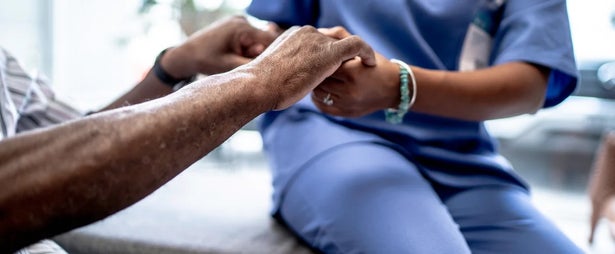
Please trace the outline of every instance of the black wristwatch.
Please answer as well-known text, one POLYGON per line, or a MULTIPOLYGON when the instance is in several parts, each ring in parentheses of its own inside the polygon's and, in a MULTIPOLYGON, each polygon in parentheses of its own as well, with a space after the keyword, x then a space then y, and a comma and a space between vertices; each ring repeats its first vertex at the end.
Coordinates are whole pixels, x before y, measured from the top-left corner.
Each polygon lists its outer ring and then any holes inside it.
POLYGON ((168 50, 172 48, 167 48, 162 50, 156 58, 154 65, 152 69, 157 78, 163 83, 173 88, 178 86, 180 87, 190 83, 196 79, 196 75, 191 76, 186 78, 176 78, 171 75, 166 71, 162 68, 161 61, 162 57, 166 52, 168 50))

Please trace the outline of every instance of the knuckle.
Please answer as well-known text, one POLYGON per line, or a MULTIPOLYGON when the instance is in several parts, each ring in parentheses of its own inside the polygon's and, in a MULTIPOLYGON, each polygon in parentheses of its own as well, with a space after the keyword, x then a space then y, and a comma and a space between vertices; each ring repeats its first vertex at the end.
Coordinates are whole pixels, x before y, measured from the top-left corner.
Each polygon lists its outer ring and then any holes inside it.
POLYGON ((336 33, 344 33, 345 31, 345 29, 341 26, 334 26, 336 27, 332 27, 332 31, 336 33))
POLYGON ((310 25, 305 25, 300 28, 301 31, 308 32, 312 33, 317 32, 317 29, 314 27, 310 25))
POLYGON ((347 47, 347 50, 352 51, 357 51, 362 47, 361 43, 362 41, 358 36, 354 35, 350 36, 345 39, 349 42, 346 43, 347 47))
POLYGON ((349 37, 350 41, 351 41, 351 45, 352 45, 357 48, 360 48, 363 43, 363 41, 360 37, 356 35, 353 35, 349 37))

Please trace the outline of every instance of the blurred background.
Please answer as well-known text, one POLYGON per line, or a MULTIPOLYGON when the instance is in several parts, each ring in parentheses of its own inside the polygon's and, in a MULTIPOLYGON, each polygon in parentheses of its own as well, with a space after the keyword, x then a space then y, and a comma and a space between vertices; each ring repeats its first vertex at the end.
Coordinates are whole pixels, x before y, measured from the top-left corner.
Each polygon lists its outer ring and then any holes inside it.
MULTIPOLYGON (((13 53, 30 72, 39 71, 47 75, 60 98, 84 112, 102 107, 136 84, 150 68, 156 55, 163 49, 182 41, 191 33, 219 18, 235 14, 243 14, 251 0, 127 0, 119 1, 97 0, 22 0, 18 1, 0 0, 0 46, 13 53)), ((568 0, 568 8, 578 66, 582 76, 576 93, 559 106, 535 114, 487 122, 488 129, 499 139, 501 150, 534 189, 537 203, 548 214, 577 242, 584 246, 588 230, 587 221, 589 210, 586 189, 593 159, 601 137, 606 130, 615 128, 615 0, 568 0)), ((267 170, 267 163, 263 157, 260 137, 251 123, 203 160, 207 165, 228 170, 267 170)), ((596 253, 609 248, 610 241, 603 241, 602 246, 592 250, 596 253)), ((264 25, 262 21, 250 19, 256 25, 264 25)))

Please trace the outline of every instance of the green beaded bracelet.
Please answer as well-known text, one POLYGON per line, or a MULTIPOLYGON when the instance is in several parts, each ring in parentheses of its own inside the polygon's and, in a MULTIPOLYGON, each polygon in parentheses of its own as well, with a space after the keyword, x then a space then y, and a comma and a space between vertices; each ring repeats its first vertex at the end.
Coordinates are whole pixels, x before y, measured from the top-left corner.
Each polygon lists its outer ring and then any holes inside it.
POLYGON ((395 59, 390 60, 399 65, 400 69, 400 90, 401 94, 400 103, 397 109, 385 109, 385 118, 387 122, 394 124, 400 124, 403 120, 403 118, 408 111, 412 106, 416 99, 416 90, 417 86, 416 81, 414 74, 412 70, 407 64, 402 61, 395 59), (409 81, 408 77, 409 75, 412 82, 412 93, 410 96, 410 93, 408 81, 409 81))

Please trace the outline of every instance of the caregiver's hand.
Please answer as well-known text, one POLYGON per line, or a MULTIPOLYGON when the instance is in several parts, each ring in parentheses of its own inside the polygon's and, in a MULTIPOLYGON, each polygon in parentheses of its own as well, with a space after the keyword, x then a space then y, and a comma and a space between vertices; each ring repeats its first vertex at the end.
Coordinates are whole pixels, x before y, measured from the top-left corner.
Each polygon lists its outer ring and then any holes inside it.
POLYGON ((308 26, 300 27, 294 27, 287 30, 281 35, 259 56, 253 61, 238 69, 264 79, 265 87, 256 87, 254 89, 255 94, 265 93, 273 103, 269 109, 278 110, 287 108, 305 96, 324 80, 335 72, 345 61, 359 57, 363 59, 365 65, 371 66, 375 65, 374 53, 370 46, 355 36, 349 36, 338 40, 319 33, 315 28, 308 26), (264 88, 263 92, 258 90, 264 88))
MULTIPOLYGON (((325 113, 333 115, 348 117, 359 117, 380 110, 388 108, 396 108, 400 100, 400 91, 399 66, 390 61, 380 54, 376 53, 376 66, 368 66, 363 63, 361 58, 354 58, 344 63, 335 73, 320 84, 312 93, 312 99, 318 108, 325 113)), ((333 38, 342 39, 352 35, 340 26, 328 29, 319 29, 320 32, 333 38)))

